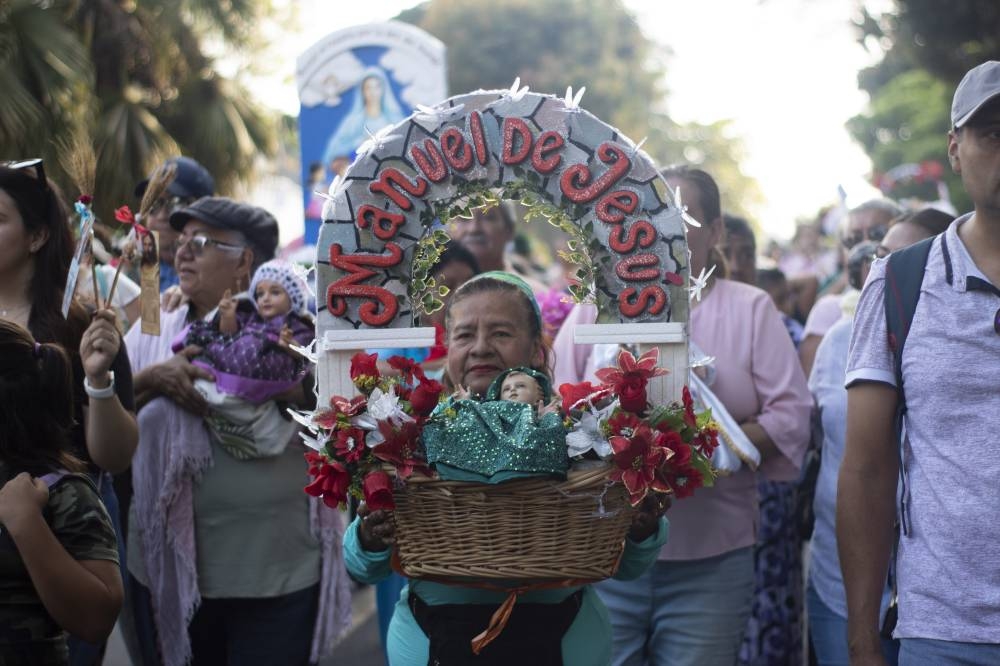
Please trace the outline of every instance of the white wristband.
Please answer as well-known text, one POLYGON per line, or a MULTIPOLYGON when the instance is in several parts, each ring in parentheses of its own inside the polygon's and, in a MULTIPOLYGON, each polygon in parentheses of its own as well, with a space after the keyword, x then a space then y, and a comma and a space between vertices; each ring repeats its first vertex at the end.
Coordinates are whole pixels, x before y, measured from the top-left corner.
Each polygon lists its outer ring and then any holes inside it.
POLYGON ((93 387, 86 376, 84 379, 84 389, 88 396, 93 399, 107 399, 113 397, 115 393, 114 372, 109 372, 109 385, 106 387, 98 389, 93 387))

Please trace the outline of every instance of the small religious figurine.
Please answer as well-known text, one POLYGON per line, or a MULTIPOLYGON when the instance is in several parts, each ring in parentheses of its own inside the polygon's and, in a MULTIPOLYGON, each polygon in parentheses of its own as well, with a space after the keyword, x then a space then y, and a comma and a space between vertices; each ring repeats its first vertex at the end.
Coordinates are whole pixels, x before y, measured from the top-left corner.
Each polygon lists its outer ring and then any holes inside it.
POLYGON ((441 479, 497 483, 511 479, 535 476, 551 476, 564 479, 569 465, 566 444, 566 428, 559 410, 559 399, 553 400, 550 379, 544 374, 531 368, 517 367, 503 372, 494 379, 482 400, 476 399, 463 387, 438 407, 424 426, 423 439, 429 464, 434 465, 441 479))

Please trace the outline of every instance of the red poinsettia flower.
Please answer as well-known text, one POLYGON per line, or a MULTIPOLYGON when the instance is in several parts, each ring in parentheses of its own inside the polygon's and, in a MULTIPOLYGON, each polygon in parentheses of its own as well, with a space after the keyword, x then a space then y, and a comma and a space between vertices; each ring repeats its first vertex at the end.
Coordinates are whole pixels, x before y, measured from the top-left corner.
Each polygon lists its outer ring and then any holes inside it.
POLYGON ((622 481, 630 495, 629 500, 633 506, 638 505, 650 490, 655 490, 659 487, 663 487, 656 477, 656 471, 665 459, 665 450, 654 444, 654 432, 645 424, 640 424, 631 437, 612 436, 609 441, 614 453, 615 468, 610 475, 611 480, 622 481))
POLYGON ((439 403, 440 396, 443 391, 443 387, 441 383, 435 380, 424 378, 412 391, 408 397, 413 413, 425 416, 430 414, 439 403))
POLYGON ((363 352, 359 352, 351 358, 350 377, 356 383, 359 377, 366 377, 376 379, 380 379, 380 374, 377 367, 377 362, 378 358, 377 354, 366 354, 363 352))
POLYGON ((309 452, 305 454, 310 464, 308 471, 310 475, 315 477, 314 481, 304 488, 306 493, 315 497, 321 497, 328 507, 335 508, 346 502, 348 489, 350 485, 351 478, 346 466, 337 461, 330 461, 320 454, 309 452))
POLYGON ((397 473, 401 479, 408 479, 415 471, 427 476, 432 476, 423 455, 419 442, 421 426, 415 422, 403 422, 398 428, 394 428, 390 422, 383 421, 377 426, 385 441, 374 447, 372 451, 376 458, 392 464, 396 469, 397 473))
POLYGON ((633 413, 620 410, 616 410, 612 417, 607 422, 610 432, 614 435, 618 435, 630 437, 641 423, 640 419, 633 413))
POLYGON ((335 395, 330 398, 330 405, 338 414, 342 414, 346 417, 350 418, 364 411, 367 406, 367 399, 363 396, 356 396, 350 399, 335 395))
POLYGON ((694 403, 688 387, 685 385, 682 390, 682 396, 684 411, 684 421, 686 425, 692 428, 697 428, 697 420, 694 411, 694 403))
POLYGON ((689 464, 692 455, 691 446, 683 441, 680 435, 674 431, 658 431, 656 437, 656 441, 657 445, 669 450, 672 454, 669 458, 671 465, 678 466, 684 466, 689 464))
POLYGON ((362 429, 354 426, 338 430, 335 438, 332 442, 335 453, 336 452, 338 459, 346 463, 351 463, 359 461, 366 452, 365 438, 366 432, 362 429))
POLYGON ((401 356, 392 356, 387 361, 390 366, 398 371, 403 380, 408 384, 413 384, 415 379, 423 382, 426 378, 423 369, 419 364, 408 358, 401 356))
POLYGON ((702 485, 701 477, 697 470, 688 465, 677 467, 668 464, 662 474, 664 480, 678 499, 682 499, 693 495, 695 490, 702 485))
POLYGON ((384 471, 378 470, 369 473, 363 478, 362 487, 365 501, 371 511, 383 509, 386 510, 391 510, 395 509, 391 477, 384 471))
POLYGON ((636 359, 630 352, 623 350, 619 353, 618 367, 599 369, 595 374, 600 381, 607 385, 612 387, 619 400, 621 408, 638 414, 644 411, 647 405, 646 387, 650 378, 667 374, 667 369, 657 367, 659 349, 654 347, 636 359))
POLYGON ((559 386, 559 392, 562 397, 562 409, 564 413, 568 413, 572 410, 585 408, 589 404, 596 403, 610 395, 612 388, 601 385, 594 385, 588 381, 574 384, 566 383, 559 386))
POLYGON ((705 457, 710 458, 718 446, 718 431, 713 428, 706 427, 698 435, 693 438, 692 444, 698 448, 705 457))

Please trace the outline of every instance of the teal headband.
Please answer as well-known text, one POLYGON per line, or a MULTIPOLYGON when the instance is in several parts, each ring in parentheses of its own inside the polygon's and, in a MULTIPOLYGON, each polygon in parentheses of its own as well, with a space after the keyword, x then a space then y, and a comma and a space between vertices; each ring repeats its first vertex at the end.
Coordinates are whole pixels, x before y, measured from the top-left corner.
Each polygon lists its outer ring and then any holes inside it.
POLYGON ((529 376, 538 382, 543 394, 543 401, 547 403, 551 400, 552 396, 551 380, 543 373, 537 370, 530 368, 521 366, 505 370, 498 375, 492 382, 485 395, 485 400, 490 401, 502 399, 500 395, 503 382, 510 374, 524 374, 529 376))
POLYGON ((543 322, 539 306, 531 288, 525 280, 514 274, 504 271, 489 271, 475 276, 462 285, 463 287, 477 281, 484 279, 491 279, 497 281, 506 283, 516 287, 525 295, 531 307, 537 323, 539 332, 544 330, 543 322))

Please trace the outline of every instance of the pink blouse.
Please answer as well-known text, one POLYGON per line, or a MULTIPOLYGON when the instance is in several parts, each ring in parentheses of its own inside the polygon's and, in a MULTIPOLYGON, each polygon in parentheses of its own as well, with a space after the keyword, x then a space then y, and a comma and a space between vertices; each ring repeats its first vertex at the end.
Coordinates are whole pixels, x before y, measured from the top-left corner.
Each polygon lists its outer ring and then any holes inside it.
MULTIPOLYGON (((793 344, 771 299, 765 292, 749 285, 719 279, 701 301, 693 305, 690 324, 691 338, 705 354, 716 357, 716 381, 711 387, 737 422, 756 420, 770 436, 781 454, 763 463, 760 469, 769 480, 796 481, 808 439, 812 401, 793 344)), ((668 514, 671 525, 671 537, 660 553, 660 560, 687 560, 711 557, 754 544, 758 519, 756 475, 745 467, 734 474, 717 479, 714 487, 697 490, 693 497, 675 502, 668 514)), ((572 326, 594 322, 596 313, 592 307, 578 307, 572 312, 554 344, 557 382, 595 380, 584 358, 588 350, 575 349, 572 340, 572 326)))

